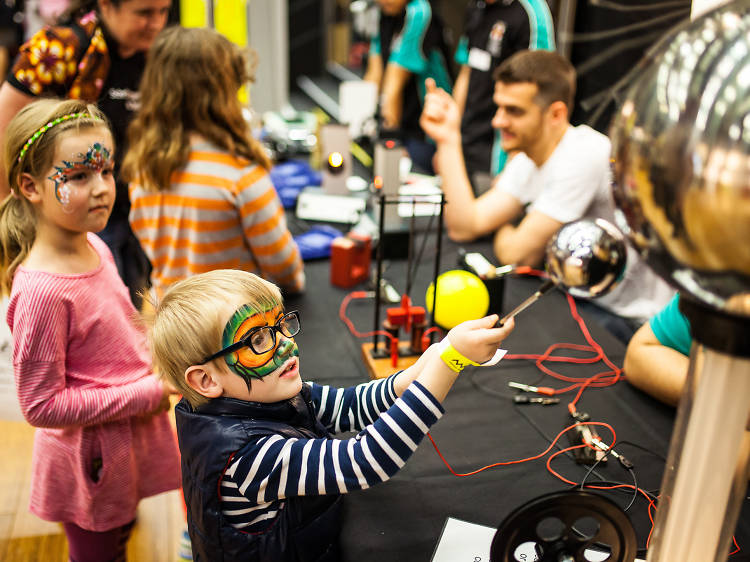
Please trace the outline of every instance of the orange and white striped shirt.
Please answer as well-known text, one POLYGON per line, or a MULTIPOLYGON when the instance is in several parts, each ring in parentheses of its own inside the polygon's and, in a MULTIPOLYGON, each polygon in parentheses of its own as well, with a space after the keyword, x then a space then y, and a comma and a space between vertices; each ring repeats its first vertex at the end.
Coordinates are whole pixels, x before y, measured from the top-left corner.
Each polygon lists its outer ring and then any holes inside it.
POLYGON ((186 166, 172 174, 172 183, 169 189, 156 192, 147 191, 135 182, 130 184, 131 211, 129 215, 131 226, 153 266, 152 283, 158 295, 171 284, 195 274, 217 269, 239 269, 255 273, 287 290, 298 292, 304 289, 305 279, 302 259, 286 223, 283 207, 265 169, 242 158, 235 157, 205 141, 193 144, 186 166))

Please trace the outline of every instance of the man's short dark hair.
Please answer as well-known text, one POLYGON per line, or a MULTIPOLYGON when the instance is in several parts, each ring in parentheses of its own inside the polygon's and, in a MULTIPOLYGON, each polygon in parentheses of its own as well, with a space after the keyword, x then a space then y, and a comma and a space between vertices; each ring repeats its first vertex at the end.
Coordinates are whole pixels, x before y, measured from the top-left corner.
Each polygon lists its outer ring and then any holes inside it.
POLYGON ((504 61, 495 71, 493 78, 503 84, 530 83, 537 85, 538 92, 533 101, 544 109, 556 101, 561 101, 567 105, 569 115, 572 111, 575 92, 576 73, 574 68, 569 61, 557 53, 543 50, 525 50, 516 53, 504 61))

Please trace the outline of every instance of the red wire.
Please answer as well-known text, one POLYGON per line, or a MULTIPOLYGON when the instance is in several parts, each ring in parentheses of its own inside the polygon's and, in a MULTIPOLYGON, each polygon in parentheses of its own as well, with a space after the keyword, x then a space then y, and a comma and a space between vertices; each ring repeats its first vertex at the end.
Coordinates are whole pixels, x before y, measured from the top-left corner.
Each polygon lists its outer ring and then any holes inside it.
POLYGON ((442 331, 439 327, 435 326, 433 326, 424 331, 423 336, 424 337, 429 335, 430 333, 435 332, 442 333, 442 331))
POLYGON ((736 549, 729 553, 729 556, 733 555, 739 552, 740 550, 740 548, 737 542, 735 537, 733 536, 732 538, 735 548, 736 549))
POLYGON ((372 331, 368 332, 360 332, 356 329, 351 321, 345 314, 349 302, 354 299, 359 299, 368 298, 369 294, 364 291, 355 291, 345 296, 339 308, 339 317, 344 323, 352 334, 358 337, 367 337, 375 335, 382 335, 388 337, 392 342, 395 338, 391 334, 383 330, 372 331))
POLYGON ((470 476, 491 468, 521 463, 535 460, 544 456, 552 449, 557 441, 569 430, 579 426, 590 425, 596 425, 606 427, 613 435, 612 445, 613 447, 616 440, 616 435, 613 428, 608 424, 604 422, 578 422, 567 427, 560 432, 543 452, 531 457, 517 460, 494 463, 466 473, 457 473, 443 455, 432 437, 430 433, 426 433, 438 455, 451 473, 455 476, 460 477, 470 476))
MULTIPOLYGON (((351 300, 358 299, 369 298, 371 295, 364 291, 355 291, 346 295, 342 301, 339 310, 339 318, 347 327, 351 334, 357 337, 369 337, 375 335, 382 335, 388 338, 392 343, 396 338, 388 332, 381 330, 366 332, 359 332, 355 327, 350 319, 346 316, 346 310, 351 300)), ((424 331, 422 336, 423 340, 432 332, 443 333, 437 326, 433 326, 424 331)))
MULTIPOLYGON (((622 484, 611 486, 598 486, 591 484, 586 484, 585 488, 601 490, 609 490, 621 488, 627 488, 635 490, 646 498, 648 502, 648 514, 651 526, 646 542, 647 549, 650 544, 650 540, 653 532, 655 523, 652 509, 658 512, 658 507, 653 499, 643 490, 632 485, 626 484, 622 484)), ((558 455, 571 450, 584 447, 586 445, 576 445, 557 452, 550 456, 547 461, 547 468, 549 472, 562 481, 568 484, 575 486, 580 485, 562 476, 551 468, 551 461, 558 455)), ((729 553, 729 557, 741 551, 734 535, 732 538, 735 549, 729 553)), ((662 497, 658 496, 657 500, 662 497)))
MULTIPOLYGON (((560 394, 578 389, 577 394, 568 406, 571 413, 575 413, 577 403, 586 387, 601 388, 610 386, 618 382, 622 376, 622 370, 609 359, 602 348, 592 337, 583 319, 578 312, 574 300, 570 295, 566 295, 572 317, 577 323, 582 334, 587 341, 587 345, 563 343, 552 344, 543 354, 508 354, 505 358, 510 360, 519 359, 535 360, 535 364, 540 371, 561 381, 573 383, 572 385, 554 390, 553 394, 560 394), (586 378, 570 377, 546 367, 545 362, 562 362, 574 364, 592 364, 602 360, 609 369, 586 378), (583 358, 551 355, 557 349, 567 349, 578 351, 594 352, 593 357, 583 358)), ((546 276, 543 272, 529 268, 528 273, 533 275, 546 276)))

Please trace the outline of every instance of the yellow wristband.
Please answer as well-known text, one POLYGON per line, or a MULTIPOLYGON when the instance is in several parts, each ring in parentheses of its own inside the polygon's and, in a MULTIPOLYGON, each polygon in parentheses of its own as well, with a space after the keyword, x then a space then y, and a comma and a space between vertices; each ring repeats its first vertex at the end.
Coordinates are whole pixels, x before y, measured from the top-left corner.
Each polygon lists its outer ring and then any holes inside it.
POLYGON ((441 358, 450 369, 457 373, 459 373, 466 367, 471 365, 476 366, 480 364, 467 358, 457 351, 450 343, 447 338, 444 341, 440 355, 441 358))

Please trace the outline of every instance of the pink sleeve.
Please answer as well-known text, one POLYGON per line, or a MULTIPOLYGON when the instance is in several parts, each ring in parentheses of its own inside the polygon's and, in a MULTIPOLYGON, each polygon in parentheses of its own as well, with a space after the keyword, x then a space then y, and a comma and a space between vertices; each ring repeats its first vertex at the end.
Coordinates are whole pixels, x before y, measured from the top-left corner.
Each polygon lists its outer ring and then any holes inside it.
POLYGON ((73 425, 82 426, 128 418, 134 416, 147 414, 156 408, 162 397, 162 386, 155 375, 147 376, 125 385, 91 388, 67 387, 66 382, 64 362, 41 363, 25 362, 13 365, 21 410, 28 423, 36 427, 65 427, 73 425))
POLYGON ((66 352, 70 319, 69 305, 65 300, 46 294, 35 294, 32 298, 19 294, 13 303, 13 320, 11 328, 14 342, 13 361, 17 392, 23 415, 30 424, 39 427, 63 427, 73 425, 89 425, 148 413, 157 407, 162 397, 162 386, 155 375, 147 376, 126 384, 114 386, 72 386, 66 375, 66 352))

